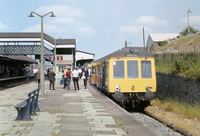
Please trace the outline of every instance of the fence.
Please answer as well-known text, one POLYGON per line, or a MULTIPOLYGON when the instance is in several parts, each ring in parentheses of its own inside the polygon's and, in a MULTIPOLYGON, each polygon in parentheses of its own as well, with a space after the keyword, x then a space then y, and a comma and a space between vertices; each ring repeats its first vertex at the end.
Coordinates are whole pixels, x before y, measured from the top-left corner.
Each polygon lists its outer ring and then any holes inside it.
POLYGON ((153 54, 153 57, 154 55, 156 65, 162 65, 166 66, 166 64, 169 64, 174 63, 175 60, 180 57, 183 57, 183 59, 194 58, 198 59, 199 62, 200 60, 200 53, 164 53, 162 54, 153 54))

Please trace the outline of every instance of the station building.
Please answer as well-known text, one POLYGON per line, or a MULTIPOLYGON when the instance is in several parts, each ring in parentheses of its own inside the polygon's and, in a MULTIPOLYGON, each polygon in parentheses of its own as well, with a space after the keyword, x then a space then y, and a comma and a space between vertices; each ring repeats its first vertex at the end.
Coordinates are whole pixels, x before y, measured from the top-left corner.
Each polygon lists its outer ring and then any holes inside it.
MULTIPOLYGON (((44 33, 44 39, 43 37, 44 45, 44 54, 45 60, 49 63, 45 63, 46 67, 46 70, 51 67, 53 68, 56 73, 56 80, 60 80, 62 76, 62 71, 63 71, 65 67, 72 68, 80 65, 81 66, 85 64, 83 63, 89 63, 93 60, 94 60, 95 55, 94 54, 82 51, 76 50, 76 39, 56 39, 44 33), (56 70, 54 65, 55 63, 55 58, 56 60, 56 70)), ((32 33, 0 33, 0 55, 27 55, 36 60, 39 62, 40 57, 41 53, 41 33, 33 32, 35 33, 30 32, 32 33)))

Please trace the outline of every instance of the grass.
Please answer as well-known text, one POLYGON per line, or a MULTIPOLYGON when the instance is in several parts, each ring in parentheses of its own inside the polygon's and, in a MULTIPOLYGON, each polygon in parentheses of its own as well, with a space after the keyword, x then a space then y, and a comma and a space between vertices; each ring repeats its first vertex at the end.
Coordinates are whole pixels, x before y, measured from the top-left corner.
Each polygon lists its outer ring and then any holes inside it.
POLYGON ((181 102, 177 100, 170 99, 162 101, 156 99, 151 102, 152 106, 148 106, 145 110, 147 113, 168 123, 169 124, 173 124, 173 126, 194 136, 200 136, 200 104, 191 105, 184 103, 181 102))
POLYGON ((171 73, 171 70, 173 66, 172 64, 166 64, 165 66, 163 65, 156 65, 156 71, 160 71, 168 73, 171 73))
MULTIPOLYGON (((200 63, 200 45, 200 35, 193 35, 195 36, 191 36, 185 37, 176 41, 174 41, 159 48, 157 52, 161 53, 165 53, 165 58, 163 55, 159 54, 158 53, 155 57, 156 63, 156 69, 157 71, 161 71, 173 74, 178 74, 180 73, 186 75, 187 77, 199 80, 200 78, 200 69, 199 71, 200 63), (178 53, 173 53, 173 58, 171 52, 176 52, 178 53), (179 53, 181 52, 182 54, 179 53), (172 61, 173 59, 173 63, 172 61)), ((156 55, 156 50, 155 53, 156 55)))
MULTIPOLYGON (((182 52, 187 52, 189 50, 193 50, 191 49, 195 46, 198 46, 200 44, 199 37, 200 39, 200 35, 195 35, 193 36, 185 37, 176 41, 174 41, 168 44, 166 44, 160 48, 159 47, 158 52, 164 52, 168 50, 172 50, 170 51, 178 49, 179 50, 182 52), (179 47, 184 47, 187 49, 181 48, 179 49, 179 47)), ((198 51, 200 50, 198 49, 197 49, 198 51)))
POLYGON ((122 127, 123 130, 128 134, 129 134, 129 131, 126 129, 125 129, 123 121, 120 119, 116 119, 115 122, 122 127))
POLYGON ((200 78, 200 68, 199 70, 200 64, 200 54, 196 54, 186 53, 187 54, 183 54, 175 55, 173 57, 173 61, 172 63, 172 58, 171 54, 166 54, 165 60, 164 61, 163 56, 158 56, 156 57, 156 61, 155 65, 156 67, 156 71, 164 72, 169 73, 174 75, 175 74, 180 74, 185 75, 190 78, 197 80, 199 80, 200 78))
POLYGON ((183 116, 191 119, 198 119, 200 122, 200 104, 189 105, 189 104, 181 102, 177 100, 171 99, 167 99, 162 102, 160 100, 156 99, 150 102, 152 103, 150 104, 155 105, 161 108, 166 111, 172 112, 183 116))

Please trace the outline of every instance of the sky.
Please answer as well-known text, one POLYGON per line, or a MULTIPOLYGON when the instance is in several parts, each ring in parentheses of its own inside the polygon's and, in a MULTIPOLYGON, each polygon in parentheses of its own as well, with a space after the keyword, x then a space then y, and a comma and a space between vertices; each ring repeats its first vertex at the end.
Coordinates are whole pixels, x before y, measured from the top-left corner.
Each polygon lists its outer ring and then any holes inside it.
POLYGON ((26 0, 0 0, 0 32, 40 32, 41 19, 39 17, 29 18, 30 12, 33 11, 41 15, 43 15, 51 11, 53 11, 56 17, 52 18, 47 15, 44 19, 44 32, 49 35, 55 38, 72 39, 76 39, 76 48, 79 50, 95 54, 95 60, 124 47, 125 41, 127 39, 128 46, 137 47, 143 47, 143 34, 142 29, 144 26, 145 38, 146 42, 149 34, 160 33, 178 33, 187 27, 187 10, 191 9, 192 13, 189 14, 190 26, 200 30, 200 0, 34 0, 30 1, 26 0))

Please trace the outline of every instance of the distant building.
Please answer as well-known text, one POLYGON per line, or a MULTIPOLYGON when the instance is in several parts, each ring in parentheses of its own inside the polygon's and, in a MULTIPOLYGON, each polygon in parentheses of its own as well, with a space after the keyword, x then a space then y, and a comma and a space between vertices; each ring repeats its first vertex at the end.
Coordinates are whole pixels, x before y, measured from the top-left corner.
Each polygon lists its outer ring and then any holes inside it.
POLYGON ((149 34, 146 45, 146 47, 148 51, 148 52, 152 52, 158 49, 159 47, 159 42, 168 41, 171 39, 177 38, 179 35, 179 33, 160 33, 158 34, 149 34))
POLYGON ((95 54, 82 51, 76 50, 76 64, 77 66, 81 66, 85 64, 86 63, 90 63, 94 60, 95 54))

